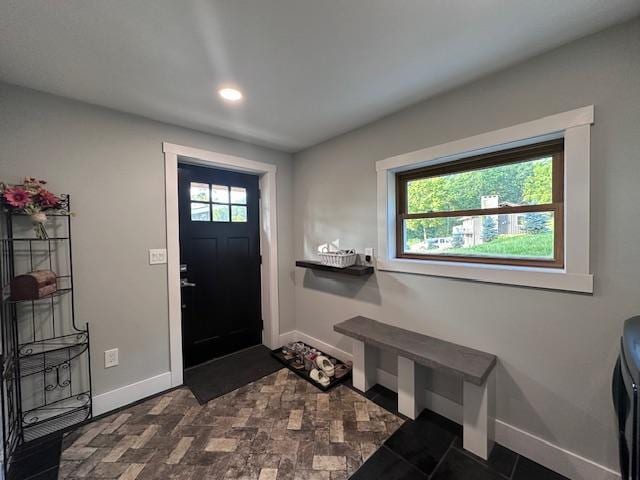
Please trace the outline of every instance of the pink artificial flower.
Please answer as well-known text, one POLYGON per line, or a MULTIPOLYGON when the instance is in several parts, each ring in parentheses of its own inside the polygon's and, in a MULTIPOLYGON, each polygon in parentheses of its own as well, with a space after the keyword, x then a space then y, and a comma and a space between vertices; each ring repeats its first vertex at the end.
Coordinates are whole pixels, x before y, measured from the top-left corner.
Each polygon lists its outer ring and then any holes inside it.
POLYGON ((36 198, 41 207, 46 208, 53 208, 58 206, 61 202, 60 198, 51 192, 43 188, 37 193, 36 198))
POLYGON ((30 204, 32 200, 31 194, 22 188, 14 186, 8 188, 4 191, 3 196, 6 202, 11 206, 15 208, 23 208, 30 204))

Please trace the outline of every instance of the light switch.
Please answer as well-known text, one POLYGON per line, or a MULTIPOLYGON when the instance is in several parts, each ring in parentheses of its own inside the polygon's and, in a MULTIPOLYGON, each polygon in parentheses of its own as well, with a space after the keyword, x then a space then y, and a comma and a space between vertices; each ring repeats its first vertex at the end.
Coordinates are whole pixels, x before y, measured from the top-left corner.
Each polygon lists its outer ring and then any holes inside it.
POLYGON ((167 253, 166 249, 149 249, 149 265, 162 264, 167 264, 167 253))

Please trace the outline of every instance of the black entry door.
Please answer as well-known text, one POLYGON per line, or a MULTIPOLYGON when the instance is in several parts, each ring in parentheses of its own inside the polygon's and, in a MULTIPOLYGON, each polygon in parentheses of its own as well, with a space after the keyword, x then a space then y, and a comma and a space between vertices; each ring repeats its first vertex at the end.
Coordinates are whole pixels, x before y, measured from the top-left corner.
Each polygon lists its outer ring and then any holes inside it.
POLYGON ((259 220, 259 192, 257 176, 180 163, 178 172, 179 188, 180 245, 182 270, 183 338, 184 367, 189 367, 261 342, 262 322, 261 318, 259 220))

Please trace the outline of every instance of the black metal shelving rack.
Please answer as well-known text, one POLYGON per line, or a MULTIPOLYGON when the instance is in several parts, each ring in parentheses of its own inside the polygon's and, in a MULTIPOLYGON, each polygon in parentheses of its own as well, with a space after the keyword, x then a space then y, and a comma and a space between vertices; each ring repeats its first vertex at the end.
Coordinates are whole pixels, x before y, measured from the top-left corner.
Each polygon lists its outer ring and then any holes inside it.
POLYGON ((69 427, 91 418, 92 412, 89 325, 78 327, 75 319, 71 233, 70 198, 65 194, 60 212, 47 214, 56 234, 47 239, 40 239, 26 235, 13 236, 17 222, 21 222, 22 232, 29 224, 25 216, 2 212, 0 243, 0 280, 2 288, 0 300, 2 353, 0 357, 2 372, 1 411, 5 478, 10 468, 13 454, 17 447, 26 442, 69 427), (16 275, 43 268, 57 271, 62 262, 65 272, 58 275, 58 291, 38 300, 14 301, 10 299, 9 282, 16 275), (62 229, 63 235, 56 235, 62 229))

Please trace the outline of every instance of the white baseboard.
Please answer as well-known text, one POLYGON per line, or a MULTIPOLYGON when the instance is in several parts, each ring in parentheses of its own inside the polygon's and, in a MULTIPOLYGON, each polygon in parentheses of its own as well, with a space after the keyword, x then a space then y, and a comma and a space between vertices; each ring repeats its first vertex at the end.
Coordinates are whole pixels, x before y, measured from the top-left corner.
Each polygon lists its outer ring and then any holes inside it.
MULTIPOLYGON (((620 474, 613 470, 498 419, 496 419, 496 442, 540 464, 573 480, 620 480, 620 474)), ((462 424, 462 406, 440 395, 429 391, 425 391, 425 407, 459 424, 462 424)), ((283 345, 292 341, 303 341, 344 361, 352 359, 351 354, 302 332, 295 330, 280 335, 280 340, 283 345)), ((397 376, 378 368, 377 373, 377 383, 393 391, 397 391, 397 376)))
POLYGON ((166 372, 156 376, 146 379, 137 382, 93 397, 93 415, 97 416, 127 405, 152 395, 162 392, 171 388, 171 372, 166 372))
POLYGON ((285 345, 287 343, 295 341, 301 341, 319 349, 344 362, 352 360, 352 355, 327 343, 302 332, 295 330, 280 334, 280 341, 281 345, 285 345))
POLYGON ((283 346, 291 342, 293 342, 298 341, 298 340, 297 336, 299 332, 295 331, 291 331, 284 333, 280 334, 279 339, 279 346, 283 346))
POLYGON ((498 419, 496 419, 496 438, 497 442, 553 470, 574 480, 620 480, 621 476, 618 472, 556 445, 550 442, 498 419))

